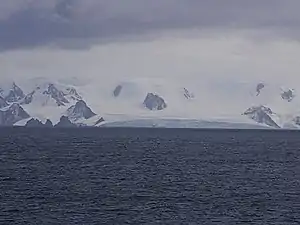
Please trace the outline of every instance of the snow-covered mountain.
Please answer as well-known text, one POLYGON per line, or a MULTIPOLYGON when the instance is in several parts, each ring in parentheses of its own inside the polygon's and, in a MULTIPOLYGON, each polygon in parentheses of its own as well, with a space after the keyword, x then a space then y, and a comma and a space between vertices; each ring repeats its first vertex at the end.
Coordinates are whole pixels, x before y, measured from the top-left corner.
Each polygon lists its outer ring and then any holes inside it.
POLYGON ((81 119, 89 119, 95 116, 97 115, 87 106, 87 105, 85 101, 81 100, 79 100, 76 104, 68 108, 67 113, 66 111, 66 116, 73 122, 75 122, 81 119))
POLYGON ((209 83, 202 83, 157 79, 128 79, 124 81, 116 80, 110 80, 99 82, 76 79, 76 82, 68 82, 68 79, 58 80, 51 80, 43 78, 32 79, 0 83, 0 126, 9 126, 14 125, 18 126, 46 124, 50 127, 54 125, 62 126, 70 123, 82 126, 138 126, 157 127, 238 128, 300 128, 300 101, 296 93, 296 89, 279 85, 259 82, 253 84, 247 83, 230 83, 217 85, 209 83))
POLYGON ((251 119, 255 121, 260 124, 265 124, 271 127, 276 128, 280 128, 278 124, 275 121, 277 120, 273 118, 275 116, 271 109, 261 105, 262 106, 258 106, 252 107, 246 110, 243 114, 243 115, 247 116, 251 119))

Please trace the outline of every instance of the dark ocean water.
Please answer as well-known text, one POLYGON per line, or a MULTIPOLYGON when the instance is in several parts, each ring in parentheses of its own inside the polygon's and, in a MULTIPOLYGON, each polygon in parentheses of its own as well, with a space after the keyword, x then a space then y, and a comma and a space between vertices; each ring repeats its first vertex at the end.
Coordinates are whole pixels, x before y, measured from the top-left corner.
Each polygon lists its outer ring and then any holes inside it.
POLYGON ((1 129, 0 137, 0 224, 138 224, 300 224, 300 132, 272 131, 195 130, 133 129, 77 129, 69 130, 1 129))

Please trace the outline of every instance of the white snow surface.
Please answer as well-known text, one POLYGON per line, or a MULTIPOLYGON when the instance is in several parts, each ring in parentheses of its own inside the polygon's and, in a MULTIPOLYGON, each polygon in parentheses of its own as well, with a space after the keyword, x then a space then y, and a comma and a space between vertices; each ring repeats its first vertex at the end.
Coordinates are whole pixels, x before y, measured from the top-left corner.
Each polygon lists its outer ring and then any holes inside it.
MULTIPOLYGON (((43 85, 51 82, 62 91, 68 88, 75 88, 79 94, 87 104, 97 115, 87 120, 80 120, 80 122, 89 125, 94 125, 99 118, 103 117, 105 122, 97 126, 142 126, 183 127, 195 127, 199 128, 204 127, 247 127, 252 128, 258 124, 242 114, 250 107, 255 106, 263 105, 271 108, 275 115, 273 119, 281 127, 292 127, 292 120, 295 116, 300 115, 300 99, 297 95, 297 91, 296 87, 292 87, 270 83, 266 83, 259 96, 256 96, 256 87, 257 83, 237 82, 201 82, 201 79, 195 80, 182 79, 152 78, 141 78, 122 79, 92 80, 88 78, 66 78, 57 80, 53 80, 44 78, 24 79, 20 79, 15 81, 18 86, 27 94, 35 90, 37 86, 43 87, 43 85), (167 104, 167 108, 160 111, 150 111, 144 107, 143 102, 148 93, 152 93, 157 94, 163 98, 167 104), (288 88, 295 89, 295 97, 291 103, 282 99, 280 93, 288 88), (113 91, 117 85, 122 85, 122 91, 118 97, 113 96, 113 91), (193 94, 195 98, 187 99, 184 95, 184 87, 193 94)), ((41 94, 37 94, 31 104, 21 106, 32 116, 44 122, 49 119, 55 124, 58 122, 60 117, 65 114, 66 110, 76 102, 71 100, 66 106, 57 106, 53 100, 47 98, 41 94)), ((15 125, 24 125, 27 121, 23 120, 15 125)), ((266 127, 261 124, 260 127, 266 127)))

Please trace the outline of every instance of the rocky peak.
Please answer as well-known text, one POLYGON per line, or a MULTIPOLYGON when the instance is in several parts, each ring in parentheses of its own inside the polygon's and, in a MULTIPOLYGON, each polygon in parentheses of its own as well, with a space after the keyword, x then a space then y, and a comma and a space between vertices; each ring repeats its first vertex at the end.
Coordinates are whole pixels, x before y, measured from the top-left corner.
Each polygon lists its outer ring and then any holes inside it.
POLYGON ((12 86, 9 91, 5 97, 5 99, 6 101, 11 103, 16 102, 18 102, 25 97, 25 95, 21 88, 19 86, 18 87, 14 81, 12 85, 12 86))
POLYGON ((51 96, 56 102, 58 106, 64 106, 64 105, 69 103, 69 102, 65 97, 65 96, 64 92, 58 89, 54 84, 50 83, 48 86, 47 90, 43 92, 43 94, 51 96))
POLYGON ((31 120, 30 118, 29 122, 28 120, 25 126, 26 127, 44 127, 44 124, 40 121, 37 119, 32 118, 31 120))
POLYGON ((33 102, 34 101, 39 104, 43 106, 53 103, 58 106, 64 106, 69 103, 73 101, 77 101, 82 100, 82 98, 78 93, 75 88, 62 86, 51 83, 46 82, 38 85, 33 91, 26 95, 22 101, 22 104, 29 104, 33 102))
POLYGON ((260 95, 261 91, 265 86, 265 84, 263 83, 259 83, 258 85, 257 83, 256 90, 256 96, 260 95))
POLYGON ((72 128, 77 126, 71 122, 67 116, 63 116, 59 119, 61 120, 53 127, 62 128, 72 128))
POLYGON ((166 108, 167 106, 163 98, 158 95, 152 93, 148 93, 144 101, 144 106, 150 110, 162 110, 166 108))
POLYGON ((114 90, 113 95, 115 96, 113 97, 118 97, 119 96, 121 92, 123 87, 120 85, 118 85, 114 90))
POLYGON ((30 116, 19 104, 15 103, 14 103, 8 107, 4 110, 5 109, 0 110, 0 126, 11 126, 17 122, 21 120, 29 118, 30 116))
POLYGON ((88 119, 96 115, 87 105, 85 101, 81 100, 76 103, 76 104, 72 106, 67 110, 67 114, 68 118, 72 121, 76 121, 79 119, 88 119))
POLYGON ((293 90, 290 89, 286 91, 283 91, 281 94, 282 99, 287 101, 290 102, 294 99, 295 96, 293 90))
POLYGON ((280 128, 272 118, 271 116, 275 115, 271 109, 267 107, 263 106, 254 106, 256 107, 252 107, 246 110, 246 111, 242 114, 247 116, 251 119, 257 122, 258 123, 267 125, 274 128, 280 128))
POLYGON ((34 127, 38 128, 40 127, 49 128, 53 128, 53 124, 52 123, 48 118, 45 124, 43 124, 40 120, 32 118, 31 120, 30 118, 29 122, 28 120, 25 126, 28 127, 34 127))

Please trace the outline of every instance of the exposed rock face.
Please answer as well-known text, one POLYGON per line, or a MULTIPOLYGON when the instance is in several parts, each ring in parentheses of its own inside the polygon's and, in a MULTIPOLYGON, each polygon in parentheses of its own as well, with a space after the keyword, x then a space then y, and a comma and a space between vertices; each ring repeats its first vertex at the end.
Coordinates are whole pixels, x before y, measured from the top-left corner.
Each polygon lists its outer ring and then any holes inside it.
POLYGON ((162 110, 166 108, 167 106, 163 98, 157 95, 152 93, 148 93, 144 101, 144 106, 150 110, 162 110))
POLYGON ((194 97, 193 93, 190 93, 188 89, 184 88, 184 96, 186 99, 190 99, 194 98, 194 97))
POLYGON ((79 101, 83 99, 82 98, 78 93, 75 88, 69 88, 71 87, 67 88, 65 92, 64 93, 65 95, 70 97, 71 100, 79 101))
POLYGON ((123 87, 120 85, 118 85, 115 89, 113 93, 115 97, 118 97, 119 96, 121 92, 123 87))
POLYGON ((250 108, 245 112, 242 114, 247 116, 253 120, 261 124, 264 124, 274 128, 280 128, 274 121, 271 117, 274 114, 270 108, 263 106, 258 106, 256 107, 252 107, 250 108))
POLYGON ((11 126, 17 122, 21 120, 29 118, 30 116, 19 104, 15 103, 14 103, 8 107, 8 108, 0 110, 0 126, 11 126))
POLYGON ((52 84, 54 83, 49 83, 45 82, 47 83, 43 83, 38 86, 31 92, 25 96, 21 102, 21 104, 31 104, 34 100, 34 102, 43 106, 49 105, 49 104, 53 103, 58 106, 64 106, 69 103, 73 101, 77 101, 82 100, 82 98, 78 93, 75 88, 71 87, 59 86, 52 84))
POLYGON ((60 128, 70 128, 77 127, 76 125, 71 122, 67 116, 63 116, 59 119, 61 120, 53 127, 60 128))
POLYGON ((85 101, 81 100, 74 105, 70 107, 67 111, 67 115, 70 120, 74 122, 80 119, 88 119, 96 115, 87 105, 85 101))
POLYGON ((36 127, 37 128, 46 126, 42 123, 42 122, 37 119, 31 118, 33 119, 31 119, 27 122, 25 126, 28 127, 36 127))
POLYGON ((26 95, 22 101, 21 100, 21 104, 30 104, 31 103, 33 99, 33 95, 35 94, 35 91, 32 92, 26 95))
POLYGON ((53 124, 51 120, 47 119, 44 126, 50 128, 54 127, 53 126, 53 124))
POLYGON ((3 97, 0 96, 0 108, 3 108, 8 106, 8 104, 3 97))
POLYGON ((294 99, 295 96, 292 90, 290 89, 286 91, 283 91, 281 94, 282 99, 287 101, 290 102, 294 99))
POLYGON ((265 84, 263 83, 259 83, 256 88, 256 96, 260 95, 261 91, 265 86, 265 84))
POLYGON ((21 88, 16 85, 16 83, 13 83, 11 88, 6 96, 4 96, 5 101, 10 103, 14 103, 18 102, 24 98, 25 96, 25 95, 21 88))
POLYGON ((64 95, 63 91, 59 90, 55 85, 50 83, 48 86, 48 89, 42 94, 50 95, 56 102, 58 106, 66 106, 64 105, 69 103, 69 102, 65 97, 65 93, 64 95))

